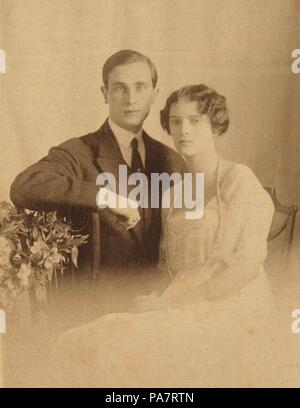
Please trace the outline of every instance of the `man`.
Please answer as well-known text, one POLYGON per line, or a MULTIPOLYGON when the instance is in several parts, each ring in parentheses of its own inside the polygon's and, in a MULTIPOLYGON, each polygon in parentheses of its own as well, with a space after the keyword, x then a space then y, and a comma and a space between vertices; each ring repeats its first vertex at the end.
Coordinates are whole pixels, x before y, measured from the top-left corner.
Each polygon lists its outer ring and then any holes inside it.
MULTIPOLYGON (((112 207, 101 209, 97 208, 96 197, 100 187, 95 184, 98 175, 107 172, 113 174, 118 181, 119 165, 127 166, 128 175, 138 171, 150 178, 151 173, 183 171, 184 165, 179 155, 164 145, 153 139, 144 132, 142 127, 157 94, 157 73, 155 67, 148 57, 131 50, 121 50, 109 58, 105 63, 103 69, 103 85, 101 89, 106 103, 109 107, 109 117, 97 131, 78 138, 71 139, 56 147, 51 148, 47 156, 18 175, 11 186, 11 198, 16 206, 37 210, 54 210, 66 212, 71 216, 73 228, 84 234, 91 234, 91 212, 98 212, 100 223, 100 238, 96 245, 100 246, 101 252, 100 276, 104 271, 110 274, 119 273, 134 274, 157 262, 161 229, 160 208, 141 208, 137 209, 112 207)), ((89 244, 80 247, 78 261, 81 275, 86 271, 90 272, 91 259, 94 249, 90 238, 89 244)))

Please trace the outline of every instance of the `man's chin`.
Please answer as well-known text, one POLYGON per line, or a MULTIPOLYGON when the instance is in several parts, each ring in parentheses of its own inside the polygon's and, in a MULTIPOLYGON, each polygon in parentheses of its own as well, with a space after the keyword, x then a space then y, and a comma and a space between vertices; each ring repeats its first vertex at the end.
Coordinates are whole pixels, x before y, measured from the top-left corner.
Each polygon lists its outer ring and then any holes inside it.
POLYGON ((121 126, 126 129, 127 129, 131 131, 139 130, 143 125, 144 120, 134 120, 126 119, 128 120, 124 120, 121 126))

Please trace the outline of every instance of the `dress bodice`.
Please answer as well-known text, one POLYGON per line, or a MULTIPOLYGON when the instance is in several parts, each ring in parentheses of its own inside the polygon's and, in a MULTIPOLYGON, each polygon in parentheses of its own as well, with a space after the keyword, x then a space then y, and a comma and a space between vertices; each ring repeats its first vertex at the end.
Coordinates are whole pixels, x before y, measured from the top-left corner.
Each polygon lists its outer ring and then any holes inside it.
MULTIPOLYGON (((160 244, 160 254, 159 269, 168 271, 173 276, 180 274, 194 274, 198 275, 207 274, 209 269, 218 263, 222 269, 236 262, 247 262, 248 258, 256 259, 258 264, 263 265, 267 252, 267 238, 274 210, 272 202, 268 194, 261 185, 252 171, 246 165, 234 164, 226 167, 221 161, 218 193, 213 196, 206 205, 202 217, 198 219, 186 219, 184 210, 175 208, 163 209, 162 213, 163 231, 160 244)), ((174 193, 171 188, 170 194, 172 199, 174 193)))
POLYGON ((175 274, 185 270, 194 270, 203 267, 205 263, 210 256, 214 246, 218 230, 220 214, 217 200, 214 196, 206 206, 203 217, 196 219, 185 219, 185 210, 179 209, 173 209, 169 217, 169 211, 164 210, 165 214, 163 214, 164 229, 160 247, 160 265, 166 269, 167 256, 171 271, 175 274))

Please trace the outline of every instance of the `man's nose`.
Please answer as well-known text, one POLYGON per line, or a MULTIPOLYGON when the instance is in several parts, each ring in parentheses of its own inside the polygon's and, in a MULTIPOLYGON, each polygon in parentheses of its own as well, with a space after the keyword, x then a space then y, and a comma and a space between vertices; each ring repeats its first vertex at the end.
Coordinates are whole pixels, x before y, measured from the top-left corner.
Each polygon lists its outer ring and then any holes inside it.
POLYGON ((136 103, 136 99, 137 95, 136 90, 133 88, 127 90, 127 101, 129 105, 136 103))

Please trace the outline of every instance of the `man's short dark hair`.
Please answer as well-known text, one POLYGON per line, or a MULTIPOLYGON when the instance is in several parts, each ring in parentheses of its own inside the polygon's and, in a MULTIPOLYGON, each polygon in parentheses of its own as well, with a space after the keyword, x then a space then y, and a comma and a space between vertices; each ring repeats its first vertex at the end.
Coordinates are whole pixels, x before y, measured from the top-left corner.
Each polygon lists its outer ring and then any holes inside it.
POLYGON ((138 52, 133 50, 125 49, 126 50, 121 50, 109 57, 104 64, 102 72, 103 83, 107 88, 108 82, 110 72, 117 66, 134 62, 145 62, 150 68, 153 87, 155 88, 157 84, 158 77, 156 68, 152 61, 146 56, 138 52))
POLYGON ((170 133, 169 120, 170 109, 171 105, 177 102, 181 97, 190 101, 196 101, 198 106, 198 110, 200 114, 206 114, 209 118, 213 132, 219 135, 224 134, 229 125, 229 115, 225 97, 219 94, 211 88, 203 84, 197 85, 185 86, 174 92, 168 97, 165 106, 160 113, 161 124, 164 130, 170 133))

